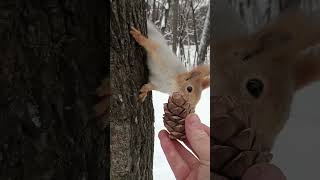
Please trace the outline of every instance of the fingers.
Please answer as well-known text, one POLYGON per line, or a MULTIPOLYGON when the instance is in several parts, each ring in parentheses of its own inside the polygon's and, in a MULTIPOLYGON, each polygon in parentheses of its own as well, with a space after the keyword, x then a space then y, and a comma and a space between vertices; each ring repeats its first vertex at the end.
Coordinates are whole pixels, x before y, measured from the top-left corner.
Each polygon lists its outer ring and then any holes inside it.
POLYGON ((161 146, 163 150, 171 168, 177 180, 178 179, 183 179, 187 176, 190 171, 190 169, 185 160, 181 157, 179 153, 176 149, 174 143, 173 145, 173 141, 169 139, 168 134, 165 130, 163 130, 159 132, 159 137, 161 146))
POLYGON ((243 177, 244 180, 286 180, 286 178, 279 168, 274 165, 265 163, 260 163, 262 164, 257 164, 249 168, 245 173, 243 177))
POLYGON ((186 146, 194 153, 198 156, 193 149, 189 141, 187 140, 189 139, 184 139, 183 141, 186 146))
POLYGON ((202 124, 203 129, 208 135, 210 138, 210 127, 206 126, 208 125, 202 124))
POLYGON ((200 161, 204 161, 209 162, 210 160, 210 137, 207 133, 205 129, 206 129, 200 121, 200 120, 196 114, 191 114, 186 118, 185 123, 186 135, 189 142, 191 146, 194 151, 198 156, 199 157, 200 161))
POLYGON ((191 169, 199 165, 199 160, 190 152, 181 144, 177 141, 172 141, 176 149, 180 155, 186 162, 191 169))
MULTIPOLYGON (((188 139, 184 139, 186 140, 183 140, 184 144, 191 150, 193 150, 191 151, 197 155, 191 146, 190 141, 189 143, 188 139)), ((204 124, 202 124, 203 127, 205 132, 207 133, 210 138, 210 128, 204 124)))

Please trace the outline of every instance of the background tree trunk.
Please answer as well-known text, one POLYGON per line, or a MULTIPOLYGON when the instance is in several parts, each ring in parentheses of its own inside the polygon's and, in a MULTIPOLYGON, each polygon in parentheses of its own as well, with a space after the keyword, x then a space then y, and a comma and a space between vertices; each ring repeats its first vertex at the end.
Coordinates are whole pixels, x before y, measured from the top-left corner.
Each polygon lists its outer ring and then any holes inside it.
POLYGON ((143 34, 146 34, 146 17, 144 0, 114 0, 112 4, 111 26, 112 30, 111 37, 112 37, 111 50, 111 83, 112 89, 110 122, 111 130, 111 180, 126 179, 134 179, 152 179, 154 130, 154 118, 153 107, 151 99, 151 92, 143 104, 138 103, 138 96, 139 90, 143 84, 147 83, 148 79, 148 74, 146 62, 146 54, 143 48, 139 46, 129 34, 130 26, 134 26, 142 31, 143 34))
POLYGON ((178 29, 177 29, 178 27, 179 13, 178 14, 179 8, 179 0, 171 0, 172 4, 171 8, 172 12, 171 30, 172 30, 172 50, 176 55, 177 51, 178 37, 178 29))
POLYGON ((198 49, 197 52, 199 53, 197 63, 197 65, 203 64, 205 62, 206 54, 207 56, 207 51, 209 44, 210 37, 209 39, 210 30, 209 28, 211 23, 210 22, 209 17, 210 19, 210 5, 209 5, 206 16, 202 33, 201 37, 200 46, 199 52, 198 49))
POLYGON ((155 8, 157 7, 156 4, 156 0, 153 0, 152 11, 152 22, 154 22, 158 19, 158 15, 159 9, 155 8))
POLYGON ((109 140, 108 136, 109 132, 108 128, 98 127, 93 108, 99 100, 94 92, 108 73, 108 63, 106 42, 109 42, 106 35, 108 25, 106 17, 107 7, 105 1, 101 0, 96 1, 76 0, 50 1, 52 0, 32 1, 19 0, 21 1, 1 1, 0 6, 0 123, 0 180, 20 180, 24 179, 41 180, 50 180, 55 179, 64 180, 93 179, 105 180, 109 176, 108 164, 109 160, 108 145, 109 140))
POLYGON ((164 33, 167 27, 168 23, 169 15, 171 4, 171 0, 167 0, 164 4, 164 13, 162 14, 161 25, 160 23, 161 31, 164 35, 164 33))

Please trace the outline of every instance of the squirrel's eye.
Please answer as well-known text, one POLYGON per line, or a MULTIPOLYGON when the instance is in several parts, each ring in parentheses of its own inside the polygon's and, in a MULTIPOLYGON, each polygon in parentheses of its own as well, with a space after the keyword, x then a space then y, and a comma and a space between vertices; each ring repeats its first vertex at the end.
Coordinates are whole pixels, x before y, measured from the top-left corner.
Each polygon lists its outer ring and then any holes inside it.
POLYGON ((188 85, 187 90, 189 93, 192 92, 193 89, 190 85, 189 87, 188 85))
POLYGON ((261 95, 263 91, 264 85, 262 81, 258 79, 251 79, 247 82, 246 87, 248 91, 253 97, 257 98, 261 95))

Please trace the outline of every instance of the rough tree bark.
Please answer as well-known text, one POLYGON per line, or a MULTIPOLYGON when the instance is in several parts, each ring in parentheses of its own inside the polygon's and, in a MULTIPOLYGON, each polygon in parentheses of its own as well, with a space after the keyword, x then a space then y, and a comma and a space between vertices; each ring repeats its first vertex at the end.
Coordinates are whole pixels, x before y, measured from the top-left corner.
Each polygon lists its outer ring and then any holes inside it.
POLYGON ((112 91, 110 119, 111 135, 111 179, 116 180, 123 179, 127 180, 134 179, 152 179, 154 128, 154 118, 153 107, 151 99, 151 92, 143 104, 138 103, 138 98, 139 90, 143 84, 147 83, 148 79, 148 74, 146 62, 146 51, 136 43, 129 33, 130 26, 134 26, 142 31, 143 34, 146 34, 146 17, 144 0, 114 0, 112 3, 111 26, 111 35, 112 39, 111 46, 111 86, 112 91))
POLYGON ((16 1, 0 1, 0 124, 0 180, 7 180, 50 180, 54 179, 65 180, 91 179, 104 180, 108 177, 108 165, 109 159, 108 146, 108 128, 98 127, 93 108, 99 100, 94 91, 108 74, 107 41, 107 21, 106 16, 107 6, 105 1, 68 0, 56 1, 48 0, 36 1, 16 0, 16 1))

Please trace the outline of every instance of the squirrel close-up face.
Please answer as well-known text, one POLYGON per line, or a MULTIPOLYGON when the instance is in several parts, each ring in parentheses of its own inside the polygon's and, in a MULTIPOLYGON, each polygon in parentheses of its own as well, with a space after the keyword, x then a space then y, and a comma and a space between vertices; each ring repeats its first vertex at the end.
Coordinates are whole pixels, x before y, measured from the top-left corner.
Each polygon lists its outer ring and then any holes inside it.
POLYGON ((305 50, 316 45, 319 40, 319 33, 320 26, 309 23, 301 14, 293 13, 282 17, 264 27, 255 33, 248 35, 241 36, 216 43, 214 50, 214 57, 212 73, 213 79, 213 96, 230 96, 241 105, 242 103, 250 105, 247 114, 249 114, 252 125, 257 131, 259 140, 263 143, 263 148, 270 149, 279 133, 283 128, 289 116, 291 103, 295 92, 312 82, 319 80, 320 61, 319 57, 319 53, 305 53, 305 50))
POLYGON ((273 138, 283 127, 288 116, 292 97, 294 92, 293 85, 293 79, 291 79, 291 68, 286 59, 268 54, 257 54, 245 60, 242 60, 241 56, 230 52, 245 48, 245 52, 250 51, 250 47, 248 46, 246 41, 242 41, 237 44, 232 43, 228 48, 228 51, 216 51, 215 57, 215 61, 213 61, 213 68, 212 72, 213 80, 213 88, 214 96, 231 96, 239 103, 248 103, 250 106, 250 116, 256 123, 257 129, 262 133, 261 137, 265 143, 265 147, 270 148, 273 142, 273 138), (266 132, 270 133, 265 136, 262 134, 266 132))
POLYGON ((200 65, 191 70, 191 71, 183 73, 177 75, 177 81, 179 92, 180 92, 186 97, 187 97, 191 105, 195 107, 199 101, 201 97, 202 90, 203 90, 209 87, 210 83, 210 69, 209 65, 200 65))

